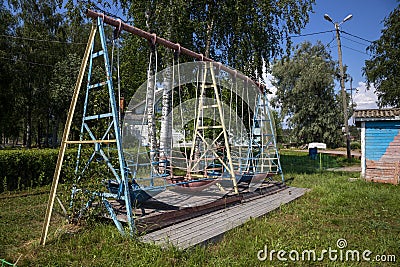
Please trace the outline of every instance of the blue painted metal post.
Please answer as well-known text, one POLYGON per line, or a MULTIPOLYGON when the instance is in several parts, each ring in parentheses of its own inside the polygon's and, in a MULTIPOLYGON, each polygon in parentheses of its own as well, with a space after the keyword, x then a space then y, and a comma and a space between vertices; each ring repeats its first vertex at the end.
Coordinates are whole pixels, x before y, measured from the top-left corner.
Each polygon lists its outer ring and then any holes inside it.
MULTIPOLYGON (((89 87, 92 71, 93 59, 92 55, 95 41, 94 38, 91 44, 89 62, 88 75, 88 79, 85 97, 84 104, 82 120, 82 123, 80 131, 80 141, 84 140, 83 139, 84 127, 85 123, 85 119, 87 112, 89 93, 90 85, 89 87)), ((81 142, 78 146, 77 158, 76 161, 75 176, 78 177, 78 182, 81 174, 78 174, 81 154, 82 146, 81 142)), ((74 196, 74 191, 71 198, 72 200, 74 196)), ((92 159, 87 162, 90 163, 92 159)), ((94 155, 93 153, 92 158, 94 155)), ((86 169, 86 168, 87 167, 83 168, 86 169)))
MULTIPOLYGON (((131 192, 129 184, 129 179, 123 152, 121 133, 119 125, 119 109, 116 102, 112 79, 111 65, 109 59, 103 21, 102 17, 97 17, 97 28, 100 36, 101 50, 96 52, 94 51, 95 45, 95 40, 93 39, 91 45, 89 61, 88 79, 85 98, 80 136, 78 151, 77 156, 75 173, 77 178, 77 184, 80 180, 80 178, 94 159, 96 155, 100 155, 110 170, 119 185, 118 193, 112 197, 120 198, 122 197, 125 202, 127 214, 127 219, 129 226, 130 234, 133 235, 135 231, 131 201, 131 192), (88 114, 90 104, 89 95, 93 89, 107 86, 108 98, 111 112, 99 114, 88 114), (102 57, 104 64, 106 80, 95 84, 91 84, 93 68, 93 58, 102 57), (114 165, 102 148, 102 143, 115 143, 117 148, 118 158, 118 163, 114 165), (96 136, 96 134, 87 123, 93 120, 109 120, 107 129, 101 134, 101 138, 96 136), (81 171, 79 169, 81 158, 82 144, 91 142, 94 146, 94 150, 81 171), (109 140, 105 138, 112 132, 116 140, 109 140), (90 140, 84 140, 87 133, 90 140)), ((105 197, 102 197, 105 205, 120 232, 124 235, 124 230, 122 226, 117 220, 111 204, 105 197)), ((80 191, 75 184, 72 193, 72 202, 76 192, 80 191)), ((137 190, 137 185, 133 180, 133 185, 137 190)), ((86 205, 90 205, 90 200, 86 205)), ((97 193, 104 195, 102 192, 97 193)))
POLYGON ((129 224, 130 234, 133 235, 134 231, 134 223, 132 213, 131 197, 129 188, 128 177, 125 166, 125 162, 122 147, 122 141, 120 133, 119 125, 120 125, 118 120, 119 116, 115 98, 115 93, 113 88, 111 71, 108 54, 105 34, 104 31, 103 20, 99 16, 98 21, 99 27, 99 31, 101 39, 102 48, 104 52, 104 60, 105 66, 107 73, 107 82, 109 93, 109 98, 111 106, 113 120, 114 132, 116 138, 117 152, 118 150, 119 167, 121 182, 123 183, 125 203, 126 207, 128 224, 129 224))

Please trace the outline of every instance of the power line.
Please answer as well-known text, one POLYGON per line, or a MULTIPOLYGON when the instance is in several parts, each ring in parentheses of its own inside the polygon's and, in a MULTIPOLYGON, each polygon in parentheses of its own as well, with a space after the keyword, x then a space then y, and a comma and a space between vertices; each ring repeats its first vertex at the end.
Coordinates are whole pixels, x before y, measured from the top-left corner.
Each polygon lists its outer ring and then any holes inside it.
POLYGON ((367 53, 353 48, 346 46, 342 44, 342 46, 346 48, 360 53, 365 54, 369 56, 371 55, 367 53))
POLYGON ((3 37, 17 39, 27 40, 29 41, 46 42, 52 43, 69 44, 81 45, 85 45, 88 43, 71 42, 62 41, 52 40, 48 40, 32 38, 23 37, 11 35, 5 35, 1 34, 0 36, 3 37))
MULTIPOLYGON (((324 31, 311 33, 305 34, 296 35, 288 36, 291 38, 300 37, 316 35, 321 34, 332 32, 334 32, 337 30, 327 30, 329 31, 324 31)), ((371 41, 353 34, 341 30, 341 32, 348 35, 364 41, 369 43, 373 43, 373 41, 371 41)), ((362 45, 366 45, 358 42, 348 38, 344 37, 342 38, 344 38, 362 45)), ((330 44, 332 41, 328 43, 330 44)))
POLYGON ((336 31, 334 30, 330 30, 328 31, 317 32, 313 33, 303 34, 291 36, 288 36, 292 38, 297 37, 301 37, 315 35, 327 33, 336 31))
POLYGON ((353 42, 364 46, 369 46, 364 43, 359 42, 351 39, 344 36, 341 37, 343 38, 353 42))
POLYGON ((52 65, 44 64, 35 62, 27 61, 19 59, 17 59, 2 57, 0 55, 0 59, 3 59, 13 61, 17 61, 26 63, 34 65, 44 66, 49 67, 55 67, 52 65))
MULTIPOLYGON (((341 45, 341 46, 346 48, 360 53, 365 54, 369 56, 371 55, 367 53, 353 48, 346 46, 342 44, 341 45)), ((334 48, 338 46, 336 45, 334 46, 333 46, 330 48, 334 48)))
POLYGON ((324 46, 326 47, 330 47, 330 45, 335 39, 335 37, 333 37, 331 41, 324 46))
POLYGON ((374 42, 363 38, 349 33, 344 31, 340 31, 343 33, 359 39, 365 41, 369 43, 373 43, 374 42))

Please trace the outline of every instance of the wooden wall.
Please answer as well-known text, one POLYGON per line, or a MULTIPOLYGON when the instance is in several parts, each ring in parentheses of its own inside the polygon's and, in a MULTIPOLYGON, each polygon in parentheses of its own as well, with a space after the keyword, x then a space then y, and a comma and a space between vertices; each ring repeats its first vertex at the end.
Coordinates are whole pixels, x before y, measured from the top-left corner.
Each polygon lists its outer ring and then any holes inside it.
POLYGON ((365 132, 364 130, 365 136, 363 136, 365 144, 364 152, 365 154, 365 166, 365 179, 371 181, 386 183, 399 184, 400 162, 400 121, 391 120, 393 121, 371 121, 365 122, 365 132))

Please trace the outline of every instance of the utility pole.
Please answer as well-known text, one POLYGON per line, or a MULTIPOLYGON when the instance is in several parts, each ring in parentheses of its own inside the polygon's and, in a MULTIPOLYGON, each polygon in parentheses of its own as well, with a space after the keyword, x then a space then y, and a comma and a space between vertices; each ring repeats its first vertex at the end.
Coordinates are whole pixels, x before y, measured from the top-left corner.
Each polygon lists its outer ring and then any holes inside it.
POLYGON ((352 109, 354 105, 353 98, 353 89, 356 89, 352 87, 353 78, 351 76, 350 78, 350 88, 346 90, 350 90, 351 99, 352 107, 352 109))
POLYGON ((357 89, 352 87, 353 78, 351 76, 350 78, 350 88, 346 89, 346 91, 350 91, 351 102, 352 112, 354 107, 353 94, 353 89, 357 89))
POLYGON ((347 100, 347 96, 345 88, 344 73, 342 58, 341 42, 340 37, 340 25, 346 21, 351 19, 353 15, 348 15, 342 22, 338 23, 333 21, 328 14, 325 14, 324 17, 326 20, 334 24, 336 32, 337 45, 338 49, 338 54, 340 73, 340 83, 342 95, 343 111, 343 115, 345 130, 346 142, 347 158, 350 162, 351 157, 350 140, 350 139, 348 123, 347 100))

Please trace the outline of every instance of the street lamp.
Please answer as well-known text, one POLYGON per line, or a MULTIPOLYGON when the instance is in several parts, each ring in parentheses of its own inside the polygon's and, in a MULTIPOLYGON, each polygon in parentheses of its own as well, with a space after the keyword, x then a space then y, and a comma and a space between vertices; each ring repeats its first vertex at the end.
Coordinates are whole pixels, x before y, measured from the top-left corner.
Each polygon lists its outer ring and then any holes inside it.
POLYGON ((337 44, 338 49, 338 53, 340 72, 340 83, 342 95, 344 123, 345 127, 346 141, 347 157, 349 160, 351 159, 350 140, 347 111, 347 103, 346 99, 347 97, 345 88, 344 73, 342 59, 341 43, 340 38, 340 25, 349 20, 353 17, 352 16, 351 14, 345 17, 340 23, 336 22, 333 22, 332 18, 327 14, 325 14, 323 18, 335 25, 337 44))

